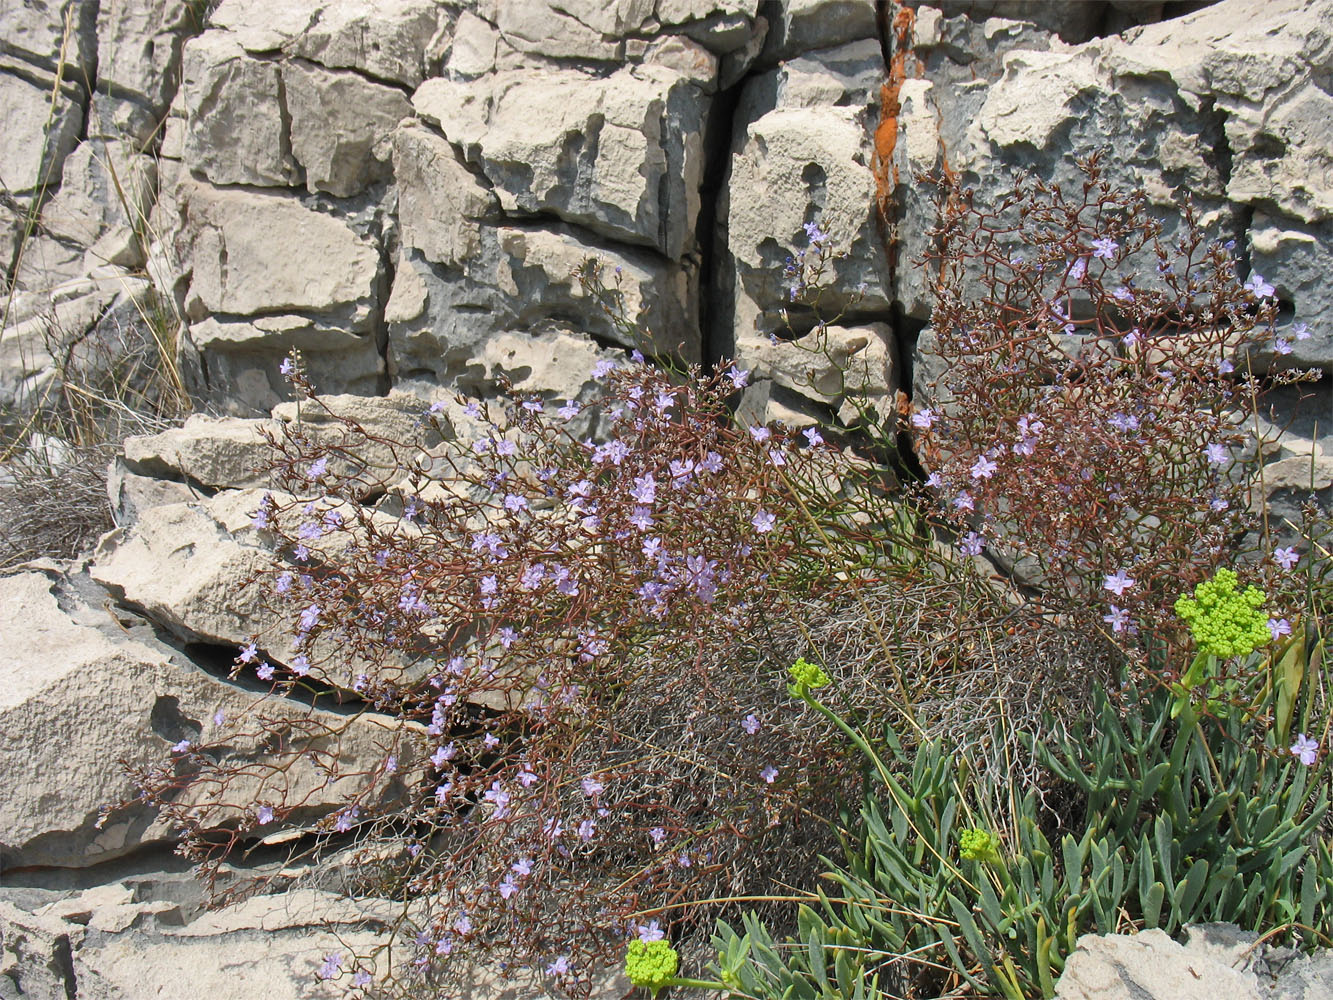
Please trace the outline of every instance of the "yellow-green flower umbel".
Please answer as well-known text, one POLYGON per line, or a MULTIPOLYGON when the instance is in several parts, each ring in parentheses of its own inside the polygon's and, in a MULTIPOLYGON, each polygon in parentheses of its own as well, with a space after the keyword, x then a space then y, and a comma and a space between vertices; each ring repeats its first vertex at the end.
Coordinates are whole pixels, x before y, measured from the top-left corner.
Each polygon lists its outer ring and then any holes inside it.
POLYGON ((634 986, 648 988, 654 996, 674 978, 679 966, 679 955, 666 940, 646 941, 634 939, 629 944, 625 962, 626 975, 634 986))
POLYGON ((1194 597, 1182 596, 1174 603, 1175 611, 1189 626, 1199 651, 1223 659, 1235 656, 1246 656, 1257 647, 1267 644, 1272 638, 1267 626, 1268 616, 1262 609, 1265 593, 1252 585, 1239 591, 1237 574, 1229 569, 1219 569, 1211 580, 1202 582, 1195 587, 1194 597))
POLYGON ((993 833, 981 828, 963 829, 959 835, 959 852, 962 859, 979 861, 990 864, 999 864, 1001 860, 999 838, 993 833))
POLYGON ((816 664, 810 663, 802 656, 788 669, 794 683, 788 686, 790 693, 795 697, 804 697, 809 690, 825 687, 830 683, 830 677, 816 664))

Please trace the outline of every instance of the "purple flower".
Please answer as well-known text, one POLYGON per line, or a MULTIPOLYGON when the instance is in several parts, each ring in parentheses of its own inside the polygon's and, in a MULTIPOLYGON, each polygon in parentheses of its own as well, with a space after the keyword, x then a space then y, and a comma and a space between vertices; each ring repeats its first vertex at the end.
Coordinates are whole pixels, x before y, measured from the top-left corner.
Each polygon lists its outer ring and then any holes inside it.
POLYGON ((1080 257, 1070 267, 1068 273, 1069 280, 1080 283, 1086 274, 1087 262, 1085 258, 1080 257))
POLYGON ((814 427, 807 427, 801 432, 806 438, 809 446, 814 447, 823 444, 824 440, 818 429, 814 427))
POLYGON ((653 842, 655 848, 660 848, 664 842, 667 835, 665 830, 661 827, 654 827, 649 831, 649 835, 653 842))
POLYGON ((502 898, 507 900, 518 891, 519 887, 512 879, 512 876, 506 875, 504 879, 498 886, 498 891, 502 898))
POLYGON ((504 500, 504 507, 511 512, 518 512, 527 509, 528 505, 526 498, 516 494, 507 494, 504 500))
POLYGON ((437 768, 443 767, 444 763, 456 756, 456 746, 454 742, 451 742, 445 746, 437 748, 430 759, 432 764, 437 768))
POLYGON ((482 578, 479 583, 479 593, 484 596, 487 595, 492 595, 496 593, 498 588, 498 584, 496 576, 492 575, 487 575, 482 578))
POLYGON ((274 669, 272 665, 264 661, 256 670, 256 674, 260 680, 268 681, 272 679, 274 675, 274 669))
POLYGON ((761 727, 761 721, 755 714, 748 714, 742 722, 742 726, 747 733, 751 735, 757 734, 761 727))
POLYGON ((547 819, 543 825, 543 834, 549 839, 553 841, 557 839, 563 834, 564 830, 562 822, 557 818, 552 817, 547 819))
POLYGON ((720 455, 710 450, 699 464, 699 466, 702 470, 711 474, 715 474, 719 472, 723 469, 723 461, 720 455))
POLYGON ((756 513, 752 519, 752 523, 756 531, 760 533, 766 533, 771 532, 776 522, 776 517, 774 514, 761 510, 756 513))
POLYGON ((749 370, 739 370, 734 364, 726 374, 731 381, 734 389, 739 389, 744 387, 748 384, 749 374, 749 370))
POLYGON ((953 501, 953 506, 960 510, 975 510, 975 505, 973 499, 965 490, 956 496, 953 501))
POLYGON ((749 431, 750 435, 754 441, 762 443, 770 438, 771 432, 766 426, 750 426, 749 431))
POLYGON ((280 363, 279 370, 282 375, 289 376, 293 374, 297 369, 297 362, 295 358, 289 355, 280 363))
POLYGON ((617 438, 596 447, 593 452, 593 461, 600 464, 608 462, 618 467, 633 449, 617 438))
POLYGON ((579 414, 581 408, 577 402, 570 400, 563 405, 556 413, 566 422, 579 414))
POLYGON ((1138 429, 1140 425, 1138 418, 1134 416, 1118 412, 1107 419, 1107 423, 1114 429, 1126 433, 1130 433, 1138 429))
POLYGON ((372 981, 372 977, 368 971, 364 970, 359 970, 353 978, 351 985, 354 987, 364 987, 369 985, 372 981))
POLYGON ((531 874, 532 870, 532 860, 522 856, 518 861, 511 865, 512 872, 521 877, 525 877, 531 874))
POLYGON ((262 805, 256 811, 256 821, 260 826, 273 822, 274 818, 274 812, 272 808, 266 805, 262 805))
POLYGON ((1278 336, 1274 341, 1274 350, 1277 355, 1288 355, 1292 353, 1293 349, 1291 342, 1278 336))
POLYGON ((225 711, 219 708, 213 715, 213 721, 214 725, 220 727, 225 723, 226 717, 225 711))
MULTIPOLYGON (((495 780, 487 791, 483 794, 483 798, 495 806, 494 819, 502 819, 507 812, 511 797, 499 780, 495 780)), ((460 934, 465 932, 460 930, 460 934)))
POLYGON ((695 463, 691 458, 682 460, 672 460, 669 464, 669 469, 672 480, 672 487, 678 489, 687 484, 695 469, 695 463))
POLYGON ((655 478, 650 472, 635 478, 630 493, 631 498, 639 504, 650 505, 655 501, 657 485, 655 478))
POLYGON ((526 568, 520 577, 520 585, 527 590, 532 590, 537 588, 541 583, 545 576, 545 566, 539 562, 526 568))
POLYGON ((1211 463, 1218 465, 1224 465, 1228 460, 1228 454, 1226 448, 1223 444, 1216 442, 1212 442, 1205 447, 1206 456, 1211 463))
POLYGON ((591 374, 592 379, 599 379, 616 370, 617 366, 615 362, 610 360, 599 360, 593 367, 591 374))
POLYGON ((1092 245, 1093 249, 1093 256, 1099 258, 1107 260, 1112 260, 1119 249, 1119 245, 1115 240, 1108 237, 1104 237, 1093 241, 1092 245))
MULTIPOLYGON (((495 450, 498 455, 503 456, 513 456, 517 450, 517 444, 511 440, 505 439, 501 439, 496 444, 495 450)), ((540 403, 537 408, 540 409, 540 403)))
POLYGON ((317 973, 320 979, 325 980, 336 978, 340 973, 342 961, 342 956, 340 952, 334 952, 327 955, 317 973))
POLYGON ((930 429, 937 420, 937 415, 931 408, 925 408, 912 415, 911 422, 914 427, 925 430, 930 429))
POLYGON ((1113 593, 1117 596, 1122 596, 1125 591, 1135 585, 1136 581, 1127 575, 1123 569, 1119 569, 1113 574, 1104 577, 1104 589, 1113 593))
POLYGON ((492 749, 500 744, 501 740, 493 733, 487 733, 482 741, 487 749, 492 749))
POLYGON ((294 580, 293 574, 289 572, 283 572, 276 578, 274 586, 275 592, 279 594, 284 594, 288 592, 294 580))
POLYGON ((1299 560, 1300 556, 1293 547, 1276 548, 1273 553, 1273 558, 1285 571, 1289 572, 1299 560))
POLYGON ((253 527, 262 529, 270 526, 269 512, 265 506, 261 505, 251 517, 251 523, 253 527))
POLYGON ((515 779, 525 788, 531 787, 531 785, 537 781, 537 775, 529 770, 525 768, 518 772, 515 779))
POLYGON ((356 806, 339 813, 334 826, 335 832, 346 832, 350 830, 354 821, 356 820, 359 814, 359 810, 356 806))
POLYGON ((578 827, 577 832, 580 839, 585 843, 591 841, 595 834, 596 830, 596 822, 589 818, 581 821, 578 827))
POLYGON ((1129 617, 1128 612, 1115 605, 1110 605, 1110 613, 1102 617, 1103 621, 1110 625, 1113 633, 1119 633, 1125 630, 1129 621, 1129 617))
POLYGON ((1272 637, 1273 641, 1277 641, 1280 637, 1292 634, 1292 628, 1290 623, 1286 618, 1278 619, 1274 619, 1270 618, 1266 624, 1272 637))
POLYGON ((1234 372, 1235 369, 1232 361, 1228 359, 1223 359, 1218 363, 1217 368, 1219 374, 1228 374, 1234 372))
POLYGON ((1297 322, 1292 325, 1290 330, 1296 341, 1303 341, 1312 337, 1308 327, 1304 322, 1297 322))
POLYGON ((308 479, 312 481, 317 480, 325 475, 327 471, 327 457, 321 457, 309 466, 306 474, 308 479))
POLYGON ((317 623, 321 613, 321 607, 317 604, 313 604, 302 611, 299 620, 299 632, 306 633, 311 631, 317 623))
POLYGON ((760 772, 760 776, 766 784, 772 784, 775 779, 779 774, 779 770, 770 764, 767 764, 760 772))
POLYGON ((584 777, 581 782, 581 786, 584 794, 588 797, 594 797, 600 794, 604 789, 603 784, 594 777, 584 777))
POLYGON ((438 803, 442 806, 447 802, 449 796, 453 789, 453 785, 452 781, 446 781, 437 787, 435 791, 435 797, 438 803))
POLYGON ((1215 496, 1210 499, 1209 504, 1211 511, 1220 512, 1227 510, 1230 506, 1228 501, 1220 497, 1215 496))
POLYGON ((1257 298, 1262 299, 1270 297, 1275 294, 1275 290, 1274 286, 1265 281, 1263 277, 1258 272, 1254 272, 1246 282, 1244 288, 1251 293, 1257 298))
POLYGON ((570 969, 568 957, 563 955, 558 957, 546 967, 546 974, 553 976, 563 976, 567 974, 570 969))
POLYGON ((173 745, 171 749, 173 753, 183 754, 189 751, 192 745, 190 740, 186 739, 182 739, 182 740, 173 745))
POLYGON ((992 477, 998 467, 996 463, 983 455, 977 458, 970 471, 972 479, 987 479, 992 477))
POLYGON ((639 925, 637 929, 638 939, 646 943, 664 940, 665 934, 657 920, 652 920, 646 925, 639 925))
POLYGON ((243 663, 252 663, 258 658, 257 647, 255 641, 249 641, 238 654, 237 659, 243 663))
POLYGON ((1290 748, 1290 753, 1298 758, 1302 765, 1311 766, 1316 762, 1319 746, 1319 742, 1309 738, 1302 732, 1290 748))
POLYGON ((974 531, 966 534, 959 542, 958 546, 960 553, 966 556, 980 556, 984 547, 984 543, 981 535, 974 531))

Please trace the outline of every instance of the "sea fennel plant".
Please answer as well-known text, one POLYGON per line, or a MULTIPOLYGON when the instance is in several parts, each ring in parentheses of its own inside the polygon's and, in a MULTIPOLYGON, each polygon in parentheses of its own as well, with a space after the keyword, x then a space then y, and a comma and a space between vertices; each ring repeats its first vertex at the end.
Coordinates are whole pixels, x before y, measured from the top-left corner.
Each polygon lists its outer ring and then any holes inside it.
POLYGON ((1097 694, 1093 716, 1058 743, 1027 742, 1054 779, 1044 793, 1065 802, 1063 832, 1043 808, 1035 788, 1016 796, 1009 817, 990 816, 965 761, 936 740, 907 751, 889 729, 874 743, 808 689, 795 685, 792 693, 839 728, 865 755, 872 786, 818 897, 800 908, 796 933, 782 946, 755 915, 746 916, 740 931, 720 922, 714 940, 719 952, 715 972, 737 997, 936 997, 962 991, 1010 998, 1049 997, 1079 934, 1156 927, 1173 934, 1189 923, 1230 922, 1309 946, 1333 942, 1333 855, 1319 832, 1330 811, 1326 763, 1311 768, 1308 757, 1272 744, 1260 716, 1236 714, 1213 723, 1189 712, 1173 720, 1171 695, 1162 689, 1097 694))

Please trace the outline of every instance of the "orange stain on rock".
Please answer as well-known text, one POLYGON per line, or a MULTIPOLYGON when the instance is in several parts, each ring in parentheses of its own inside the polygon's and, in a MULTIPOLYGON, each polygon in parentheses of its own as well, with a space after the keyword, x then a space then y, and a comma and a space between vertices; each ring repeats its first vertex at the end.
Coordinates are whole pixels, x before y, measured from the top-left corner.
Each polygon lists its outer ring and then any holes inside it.
MULTIPOLYGON (((898 169, 893 161, 898 135, 901 109, 900 90, 908 75, 908 60, 910 56, 916 64, 915 69, 920 72, 921 67, 911 48, 916 11, 907 3, 901 3, 893 19, 891 27, 895 42, 888 70, 888 80, 882 85, 880 118, 874 133, 874 156, 873 171, 876 182, 877 206, 882 220, 891 229, 895 195, 899 179, 898 169)), ((896 268, 896 241, 891 241, 889 247, 891 273, 896 268)))

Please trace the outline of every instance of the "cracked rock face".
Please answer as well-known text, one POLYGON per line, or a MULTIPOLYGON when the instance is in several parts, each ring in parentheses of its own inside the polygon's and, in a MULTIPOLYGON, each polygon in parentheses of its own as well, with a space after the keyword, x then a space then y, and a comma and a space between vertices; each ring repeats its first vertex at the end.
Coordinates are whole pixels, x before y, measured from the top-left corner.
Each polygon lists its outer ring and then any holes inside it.
MULTIPOLYGON (((3 640, 0 644, 0 773, 25 778, 9 782, 0 815, 0 864, 5 868, 85 866, 113 859, 155 842, 169 841, 174 833, 146 803, 115 811, 99 825, 101 808, 135 798, 135 786, 121 766, 160 765, 170 747, 184 740, 210 742, 219 736, 227 718, 239 719, 254 711, 253 694, 210 673, 156 638, 147 624, 114 611, 99 588, 50 570, 33 570, 0 578, 3 640)), ((341 807, 362 779, 346 776, 331 782, 307 760, 282 771, 283 755, 265 752, 257 740, 238 738, 225 750, 232 764, 263 762, 243 781, 236 802, 276 801, 282 788, 311 818, 341 807)), ((352 770, 372 769, 392 735, 392 723, 365 716, 355 720, 291 702, 267 710, 278 731, 311 722, 339 734, 336 742, 352 770)))
MULTIPOLYGON (((128 441, 110 479, 118 525, 86 570, 31 569, 0 578, 6 626, 0 755, 35 778, 0 808, 3 863, 81 867, 172 838, 147 809, 94 829, 98 806, 127 794, 109 759, 163 760, 166 747, 251 701, 253 689, 194 655, 210 645, 220 656, 267 629, 277 650, 291 639, 247 583, 272 563, 267 541, 249 520, 268 481, 261 431, 281 428, 296 408, 280 366, 294 349, 334 409, 374 426, 385 443, 367 462, 393 466, 393 447, 414 439, 425 403, 493 393, 501 379, 552 404, 593 395, 592 367, 634 349, 693 363, 730 355, 754 374, 740 406, 745 420, 857 420, 846 390, 859 387, 882 415, 900 390, 922 398, 943 362, 931 353, 931 276, 919 266, 935 207, 916 175, 947 163, 982 200, 998 197, 1017 168, 1071 184, 1074 158, 1104 147, 1113 183, 1142 187, 1165 218, 1185 193, 1278 291, 1287 363, 1322 369, 1325 378, 1280 403, 1293 431, 1269 455, 1270 511, 1292 519, 1311 492, 1333 505, 1333 187, 1332 8, 1322 0, 1221 0, 1217 2, 974 0, 918 4, 907 27, 874 0, 229 0, 0 0, 0 103, 8 130, 0 151, 0 264, 13 291, 0 334, 0 408, 58 389, 65 354, 103 364, 151 344, 153 310, 179 319, 179 368, 202 413, 175 430, 128 441), (827 309, 846 312, 813 344, 814 316, 793 303, 784 263, 809 248, 812 227, 836 239, 827 309), (574 274, 591 258, 621 298, 627 323, 615 324, 574 274)), ((305 929, 284 924, 265 939, 241 914, 237 925, 192 935, 137 899, 69 902, 53 911, 4 898, 0 994, 94 997, 134 996, 138 976, 168 997, 174 962, 227 966, 237 949, 272 943, 248 993, 296 997, 314 968, 287 948, 305 929), (116 929, 132 910, 147 936, 116 929)), ((369 723, 348 737, 348 753, 369 759, 379 735, 369 723)), ((340 797, 314 795, 310 820, 340 797)), ((343 664, 331 683, 348 684, 358 665, 343 664)), ((1279 362, 1276 349, 1251 359, 1261 369, 1279 362)), ((198 991, 229 995, 220 979, 198 991)), ((338 436, 336 420, 310 432, 338 436)))

